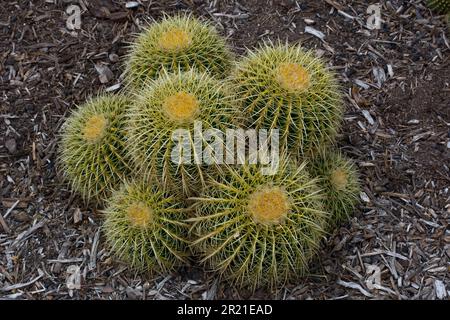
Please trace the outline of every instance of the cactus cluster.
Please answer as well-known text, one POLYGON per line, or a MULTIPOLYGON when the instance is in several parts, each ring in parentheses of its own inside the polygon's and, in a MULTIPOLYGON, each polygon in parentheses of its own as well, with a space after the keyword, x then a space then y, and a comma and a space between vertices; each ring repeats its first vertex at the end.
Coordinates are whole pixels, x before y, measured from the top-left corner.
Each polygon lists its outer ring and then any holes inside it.
MULTIPOLYGON (((332 147, 343 113, 339 87, 335 74, 314 54, 297 45, 265 43, 235 63, 225 41, 211 25, 190 16, 179 16, 152 23, 131 46, 127 61, 126 74, 128 95, 105 95, 91 100, 74 111, 63 127, 60 162, 64 175, 84 198, 95 201, 104 208, 103 232, 113 255, 137 270, 160 273, 175 272, 181 265, 194 261, 201 262, 205 269, 215 273, 238 287, 262 287, 276 288, 307 273, 310 262, 316 258, 322 241, 332 228, 351 216, 357 203, 359 184, 355 166, 332 147), (281 140, 281 152, 275 160, 278 168, 273 175, 266 175, 262 164, 251 163, 247 158, 241 163, 228 164, 206 163, 203 152, 212 146, 204 130, 211 129, 224 133, 233 128, 250 129, 279 129, 281 140), (191 162, 174 161, 173 155, 182 145, 191 152, 186 159, 191 162)), ((222 147, 229 144, 222 138, 216 141, 222 147)))

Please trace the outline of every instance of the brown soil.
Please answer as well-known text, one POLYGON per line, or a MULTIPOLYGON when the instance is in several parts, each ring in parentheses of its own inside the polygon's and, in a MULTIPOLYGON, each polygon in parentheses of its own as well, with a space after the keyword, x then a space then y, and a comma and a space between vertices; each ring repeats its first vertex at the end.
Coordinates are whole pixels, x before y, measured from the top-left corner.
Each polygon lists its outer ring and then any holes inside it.
POLYGON ((442 187, 449 186, 450 178, 448 167, 450 163, 450 148, 446 147, 449 138, 450 110, 449 100, 450 84, 448 77, 449 68, 448 64, 441 69, 431 69, 424 79, 420 80, 414 87, 397 88, 392 93, 382 111, 385 115, 386 125, 389 130, 401 132, 402 138, 399 142, 399 153, 404 154, 404 163, 393 165, 390 175, 398 179, 424 187, 428 182, 432 181, 438 186, 442 187))

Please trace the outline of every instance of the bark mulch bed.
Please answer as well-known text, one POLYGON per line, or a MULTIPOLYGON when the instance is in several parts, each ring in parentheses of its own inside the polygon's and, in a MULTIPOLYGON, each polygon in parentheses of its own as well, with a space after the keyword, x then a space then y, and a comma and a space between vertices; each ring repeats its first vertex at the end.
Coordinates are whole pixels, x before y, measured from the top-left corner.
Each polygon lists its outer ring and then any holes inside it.
POLYGON ((450 294, 450 233, 448 228, 450 211, 450 157, 449 54, 448 27, 443 16, 434 15, 421 1, 392 0, 382 5, 382 29, 370 31, 365 28, 368 1, 329 0, 321 1, 261 0, 207 1, 199 0, 141 1, 138 7, 127 9, 124 1, 100 0, 48 0, 44 1, 4 0, 0 10, 0 298, 13 299, 175 299, 265 298, 288 299, 448 299, 450 294), (278 39, 300 42, 325 58, 338 73, 345 92, 346 115, 339 141, 342 150, 358 163, 363 183, 362 202, 354 218, 330 235, 310 275, 303 280, 272 293, 261 291, 252 294, 221 285, 214 276, 193 267, 167 277, 151 277, 131 271, 111 258, 100 230, 101 216, 68 190, 57 174, 56 165, 58 130, 71 109, 91 95, 106 89, 114 91, 122 81, 123 64, 127 44, 145 23, 145 19, 184 10, 213 21, 240 55, 263 40, 278 39), (66 29, 66 7, 77 3, 82 9, 82 29, 75 32, 66 29), (306 25, 324 33, 323 40, 305 31, 306 25), (102 76, 101 83, 98 70, 103 70, 102 76))

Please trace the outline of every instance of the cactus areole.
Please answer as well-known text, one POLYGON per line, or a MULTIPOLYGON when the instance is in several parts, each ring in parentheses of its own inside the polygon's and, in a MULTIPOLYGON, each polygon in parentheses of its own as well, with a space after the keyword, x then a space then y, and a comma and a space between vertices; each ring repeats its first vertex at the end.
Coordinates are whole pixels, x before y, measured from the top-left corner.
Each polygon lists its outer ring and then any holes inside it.
POLYGON ((266 187, 261 190, 255 191, 250 195, 248 203, 248 211, 255 222, 266 225, 273 225, 282 223, 286 217, 288 213, 290 205, 288 199, 286 192, 279 187, 266 187))

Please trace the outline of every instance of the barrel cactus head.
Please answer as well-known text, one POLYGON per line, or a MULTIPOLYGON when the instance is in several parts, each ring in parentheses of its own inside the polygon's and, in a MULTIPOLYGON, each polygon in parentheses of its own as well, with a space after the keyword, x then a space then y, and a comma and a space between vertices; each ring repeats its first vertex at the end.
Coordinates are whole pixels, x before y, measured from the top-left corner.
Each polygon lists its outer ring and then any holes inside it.
POLYGON ((121 95, 105 95, 94 98, 77 108, 66 121, 62 129, 59 161, 63 175, 71 184, 74 190, 81 193, 84 199, 100 202, 109 195, 111 191, 119 185, 124 177, 130 173, 130 168, 126 157, 125 146, 124 116, 130 100, 126 97, 121 95))
POLYGON ((327 68, 322 61, 311 53, 296 45, 265 43, 262 47, 250 53, 239 62, 232 76, 238 92, 238 96, 242 97, 242 109, 250 127, 280 130, 281 144, 293 154, 304 154, 334 140, 342 115, 342 110, 340 92, 334 73, 327 68))
POLYGON ((200 73, 190 70, 186 72, 162 73, 160 78, 149 83, 136 95, 135 101, 130 108, 128 122, 128 138, 130 149, 130 158, 134 159, 134 163, 137 170, 150 179, 155 176, 166 188, 181 189, 185 195, 192 195, 204 185, 205 177, 205 170, 211 169, 214 164, 206 165, 202 158, 202 152, 207 144, 204 140, 202 131, 209 129, 216 129, 222 132, 233 127, 239 117, 234 102, 234 97, 226 83, 215 79, 205 73, 200 73))
POLYGON ((326 195, 325 202, 326 209, 331 214, 330 227, 335 227, 340 223, 349 219, 354 213, 355 208, 359 201, 360 183, 359 183, 357 170, 353 162, 345 157, 340 152, 322 149, 312 161, 310 170, 313 175, 319 179, 319 185, 323 188, 326 195))
POLYGON ((187 248, 186 241, 188 226, 183 222, 186 218, 186 212, 178 198, 164 191, 156 185, 140 182, 126 182, 121 189, 114 192, 107 202, 106 208, 103 212, 105 216, 103 228, 108 243, 114 256, 127 263, 137 270, 153 273, 172 272, 187 262, 187 248))
POLYGON ((193 67, 200 72, 208 72, 217 77, 222 78, 227 76, 231 68, 232 55, 225 42, 211 24, 188 15, 178 15, 173 17, 166 16, 160 21, 152 24, 138 36, 131 48, 127 62, 126 73, 128 81, 133 87, 141 87, 146 80, 156 78, 164 68, 169 72, 181 70, 185 71, 193 67))
POLYGON ((283 158, 280 163, 279 169, 275 175, 262 175, 259 165, 245 165, 227 168, 222 175, 210 181, 202 196, 196 200, 196 217, 191 219, 194 223, 192 231, 196 239, 193 243, 193 250, 210 270, 216 271, 226 279, 239 287, 254 289, 261 287, 275 288, 304 274, 308 269, 308 264, 314 257, 325 234, 324 227, 328 216, 323 210, 322 195, 316 184, 317 180, 311 179, 306 171, 305 164, 298 165, 283 158))

